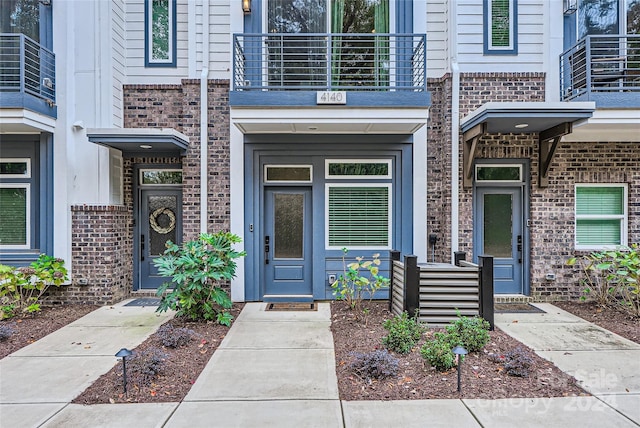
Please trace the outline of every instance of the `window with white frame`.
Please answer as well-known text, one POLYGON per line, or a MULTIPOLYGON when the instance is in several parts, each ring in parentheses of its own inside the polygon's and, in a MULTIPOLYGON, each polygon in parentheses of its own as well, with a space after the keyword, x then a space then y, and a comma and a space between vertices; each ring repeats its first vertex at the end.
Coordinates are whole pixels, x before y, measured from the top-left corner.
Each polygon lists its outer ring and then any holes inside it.
POLYGON ((484 54, 517 54, 517 0, 484 0, 484 54))
POLYGON ((577 184, 575 190, 575 237, 576 249, 600 249, 606 247, 614 247, 620 245, 627 245, 627 186, 622 184, 577 184))
POLYGON ((176 37, 177 33, 176 20, 176 0, 145 0, 145 65, 149 67, 176 67, 176 37))

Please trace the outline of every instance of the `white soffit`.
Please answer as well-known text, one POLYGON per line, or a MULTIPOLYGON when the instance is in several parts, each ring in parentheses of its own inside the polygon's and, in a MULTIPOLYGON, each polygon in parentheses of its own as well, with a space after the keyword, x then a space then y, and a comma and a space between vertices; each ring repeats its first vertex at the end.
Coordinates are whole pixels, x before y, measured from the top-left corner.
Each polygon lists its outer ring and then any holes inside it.
POLYGON ((57 119, 25 109, 0 109, 0 133, 21 133, 30 134, 42 132, 54 133, 57 119))
POLYGON ((599 109, 595 111, 592 117, 586 120, 574 123, 572 133, 564 136, 562 141, 567 142, 640 142, 640 109, 608 110, 599 109))
POLYGON ((296 133, 319 134, 412 134, 427 124, 428 109, 397 108, 389 109, 319 108, 308 109, 302 108, 266 109, 231 108, 231 123, 245 134, 281 134, 296 133))

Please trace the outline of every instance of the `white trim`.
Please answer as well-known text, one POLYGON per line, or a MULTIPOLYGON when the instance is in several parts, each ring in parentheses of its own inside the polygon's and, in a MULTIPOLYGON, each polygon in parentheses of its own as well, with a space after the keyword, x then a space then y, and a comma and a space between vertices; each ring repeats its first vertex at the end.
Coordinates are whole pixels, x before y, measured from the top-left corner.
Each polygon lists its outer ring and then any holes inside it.
POLYGON ((8 183, 0 182, 0 189, 9 188, 22 188, 26 189, 26 193, 25 197, 26 201, 25 230, 25 237, 26 243, 23 245, 4 245, 0 243, 0 248, 4 249, 30 249, 31 245, 31 194, 30 183, 8 183))
POLYGON ((340 250, 346 246, 349 250, 392 250, 393 234, 393 220, 393 202, 392 183, 359 183, 325 183, 325 250, 340 250), (339 246, 329 246, 329 216, 328 212, 329 206, 329 189, 337 187, 374 187, 381 188, 386 187, 388 190, 388 217, 387 222, 388 238, 388 245, 384 246, 347 246, 343 245, 339 246))
MULTIPOLYGON (((230 131, 230 171, 237 172, 230 175, 229 179, 230 207, 230 231, 235 234, 243 238, 241 242, 233 246, 238 251, 244 251, 247 241, 253 242, 253 236, 246 236, 244 231, 245 219, 245 212, 244 199, 245 195, 244 184, 244 136, 238 128, 231 126, 230 131)), ((245 257, 241 257, 236 261, 237 265, 236 273, 235 277, 231 279, 231 299, 236 302, 240 302, 245 301, 245 257)))
POLYGON ((576 183, 574 187, 574 246, 576 250, 596 250, 613 249, 620 246, 628 246, 628 224, 629 220, 628 211, 628 185, 625 183, 576 183), (623 188, 623 214, 619 215, 577 215, 577 189, 580 187, 596 187, 600 188, 604 187, 619 188, 623 188), (600 245, 579 245, 577 242, 577 224, 578 220, 588 220, 590 219, 601 219, 605 220, 614 219, 618 219, 621 221, 620 240, 620 244, 600 245))
POLYGON ((480 164, 476 164, 474 170, 474 178, 476 183, 488 184, 507 183, 522 183, 524 179, 523 174, 523 164, 498 164, 482 163, 480 164), (519 180, 478 180, 478 169, 483 167, 498 168, 511 168, 515 167, 518 168, 519 174, 519 180))
POLYGON ((19 178, 26 179, 31 178, 31 158, 0 158, 0 163, 26 163, 26 170, 25 174, 0 174, 0 178, 4 179, 13 178, 19 178))
POLYGON ((263 182, 266 184, 282 184, 309 183, 313 183, 313 165, 307 164, 265 164, 263 170, 263 182), (268 180, 267 175, 267 170, 269 167, 286 168, 308 168, 309 172, 309 180, 268 180))
POLYGON ((173 2, 178 0, 168 0, 168 59, 153 59, 153 0, 148 0, 146 3, 146 9, 145 13, 147 13, 148 19, 146 31, 148 36, 147 39, 148 44, 147 49, 148 56, 147 60, 149 64, 172 64, 174 61, 173 55, 176 34, 173 33, 174 23, 175 19, 173 2))
POLYGON ((156 171, 167 172, 180 172, 182 177, 182 170, 180 169, 147 168, 139 169, 138 186, 142 187, 157 186, 161 186, 165 187, 170 186, 181 186, 183 183, 178 184, 174 183, 150 183, 148 184, 143 182, 143 172, 152 172, 156 171))
POLYGON ((385 179, 392 179, 393 174, 392 159, 368 159, 364 158, 358 159, 348 159, 332 158, 330 159, 325 159, 325 179, 344 179, 361 180, 378 179, 382 180, 385 179), (343 163, 356 164, 360 163, 381 164, 387 164, 388 168, 388 172, 387 175, 331 175, 329 173, 329 165, 332 163, 343 163))
POLYGON ((494 0, 488 0, 487 9, 487 22, 484 24, 487 25, 487 51, 508 51, 514 49, 514 32, 517 31, 514 24, 514 20, 515 0, 509 0, 509 23, 508 21, 509 29, 509 42, 508 46, 492 46, 492 4, 494 0))

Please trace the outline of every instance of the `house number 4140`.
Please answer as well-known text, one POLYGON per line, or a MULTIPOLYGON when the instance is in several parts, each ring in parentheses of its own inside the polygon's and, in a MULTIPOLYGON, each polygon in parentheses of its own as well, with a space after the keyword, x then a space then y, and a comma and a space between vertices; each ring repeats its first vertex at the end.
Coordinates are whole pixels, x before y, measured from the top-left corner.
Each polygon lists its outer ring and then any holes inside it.
POLYGON ((346 100, 347 96, 345 91, 317 91, 317 104, 346 104, 346 100))

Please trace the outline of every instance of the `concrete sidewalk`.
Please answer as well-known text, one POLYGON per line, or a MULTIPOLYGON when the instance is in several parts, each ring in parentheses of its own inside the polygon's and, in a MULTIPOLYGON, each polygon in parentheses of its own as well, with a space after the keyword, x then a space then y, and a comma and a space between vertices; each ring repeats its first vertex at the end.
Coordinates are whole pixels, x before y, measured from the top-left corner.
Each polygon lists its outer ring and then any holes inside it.
POLYGON ((174 315, 171 311, 160 315, 155 313, 155 307, 124 307, 128 300, 115 305, 100 308, 28 346, 0 360, 0 427, 35 427, 48 420, 88 387, 100 376, 110 370, 118 361, 113 355, 123 347, 131 349, 141 343, 163 323, 174 315))
MULTIPOLYGON (((578 363, 584 371, 580 380, 589 389, 591 377, 604 376, 605 380, 615 375, 618 381, 606 385, 607 390, 594 397, 543 398, 537 399, 375 401, 340 402, 338 392, 328 303, 318 303, 318 312, 265 312, 266 303, 248 303, 182 403, 97 405, 91 406, 67 404, 84 386, 64 395, 37 393, 30 400, 28 391, 23 391, 19 404, 11 392, 15 386, 20 390, 20 375, 5 375, 5 360, 20 357, 15 354, 1 361, 3 397, 0 409, 0 426, 21 427, 210 427, 451 427, 529 427, 552 426, 579 427, 640 427, 638 385, 640 374, 637 357, 638 345, 595 327, 551 305, 536 305, 546 310, 547 314, 496 314, 498 326, 542 353, 547 352, 569 371, 566 352, 577 353, 576 348, 589 348, 578 363), (594 336, 603 344, 604 348, 594 345, 594 336), (564 342, 571 351, 558 349, 564 342)), ((67 331, 71 325, 55 338, 45 338, 49 343, 39 356, 54 354, 69 337, 67 331)), ((55 370, 52 365, 59 356, 41 360, 45 373, 55 370)), ((70 373, 55 377, 66 383, 83 375, 70 373)), ((122 314, 104 309, 101 313, 123 319, 122 314)), ((111 348, 108 366, 105 371, 115 363, 111 348)), ((31 384, 31 378, 22 376, 22 383, 31 384)), ((75 328, 87 325, 83 317, 75 328)), ((81 385, 91 383, 87 377, 81 385)), ((107 331, 101 331, 101 336, 108 336, 107 331)), ((37 385, 40 377, 32 379, 37 385)), ((22 368, 11 366, 12 371, 22 368)))

